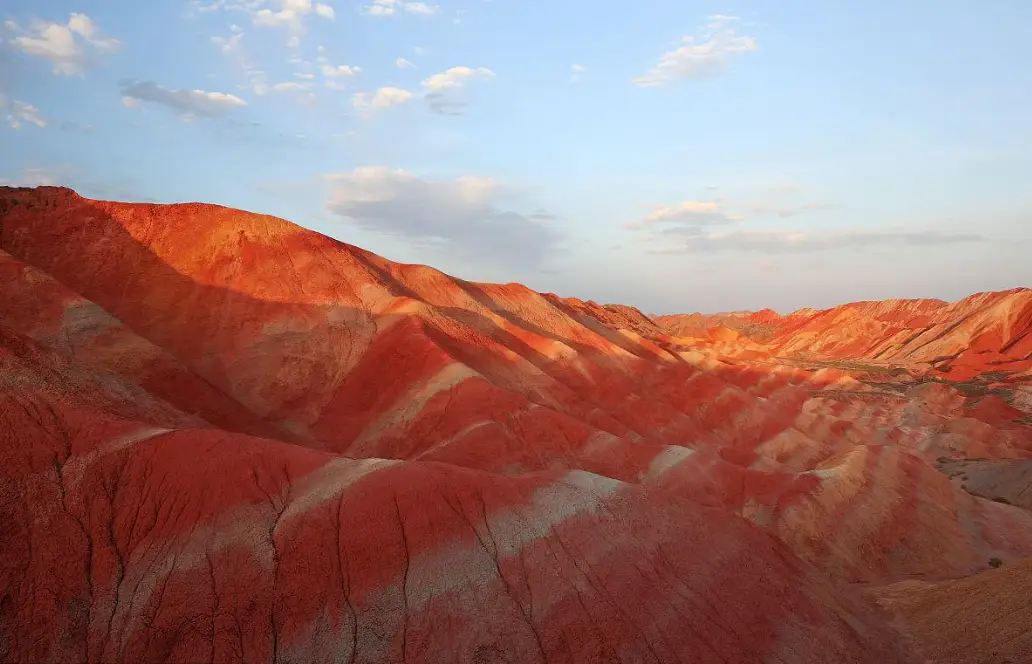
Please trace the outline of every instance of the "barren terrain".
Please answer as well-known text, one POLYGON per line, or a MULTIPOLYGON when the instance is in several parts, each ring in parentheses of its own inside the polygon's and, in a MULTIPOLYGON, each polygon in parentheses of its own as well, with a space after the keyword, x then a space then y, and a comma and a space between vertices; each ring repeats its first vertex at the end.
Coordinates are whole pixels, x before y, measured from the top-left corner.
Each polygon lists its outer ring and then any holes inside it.
POLYGON ((93 201, 61 187, 0 190, 0 662, 871 662, 1030 662, 1032 650, 1032 289, 976 294, 959 301, 895 300, 846 304, 833 309, 650 317, 635 309, 539 293, 517 284, 474 284, 421 265, 399 264, 279 219, 210 205, 155 205, 93 201))

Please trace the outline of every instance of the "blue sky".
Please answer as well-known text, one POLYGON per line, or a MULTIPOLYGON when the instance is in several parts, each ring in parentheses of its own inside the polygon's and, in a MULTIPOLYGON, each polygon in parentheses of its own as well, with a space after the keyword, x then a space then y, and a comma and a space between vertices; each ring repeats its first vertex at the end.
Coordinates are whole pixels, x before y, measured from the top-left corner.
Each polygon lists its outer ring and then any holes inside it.
POLYGON ((1032 4, 1023 1, 826 3, 809 0, 722 3, 501 0, 343 2, 339 0, 7 0, 0 14, 0 179, 13 184, 65 184, 90 197, 164 202, 205 201, 278 215, 400 261, 426 263, 468 279, 524 283, 538 290, 633 305, 656 313, 770 307, 781 310, 887 297, 962 297, 972 292, 1032 285, 1032 4))

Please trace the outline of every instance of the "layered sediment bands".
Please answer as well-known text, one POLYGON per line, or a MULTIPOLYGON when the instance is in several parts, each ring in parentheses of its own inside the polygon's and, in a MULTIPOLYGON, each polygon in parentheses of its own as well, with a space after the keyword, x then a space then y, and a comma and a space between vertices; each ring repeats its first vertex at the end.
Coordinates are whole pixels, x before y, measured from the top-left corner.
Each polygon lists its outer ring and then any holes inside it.
POLYGON ((801 650, 825 661, 905 661, 893 637, 858 596, 831 583, 773 538, 727 514, 674 496, 581 471, 561 471, 508 478, 447 464, 342 458, 290 444, 212 429, 170 430, 99 415, 83 407, 97 396, 75 392, 57 396, 27 375, 10 396, 26 407, 2 409, 5 537, 0 582, 4 591, 4 655, 10 661, 764 661, 801 650))
POLYGON ((399 264, 272 217, 201 204, 164 206, 90 201, 62 188, 0 189, 0 658, 6 661, 869 662, 922 661, 890 620, 857 590, 915 578, 936 583, 978 573, 995 560, 1016 571, 1032 552, 1032 514, 1021 506, 1025 466, 1032 458, 1028 369, 1029 290, 977 295, 953 304, 932 300, 853 304, 826 311, 731 313, 683 320, 506 285, 469 283, 424 266, 399 264))
POLYGON ((966 381, 984 374, 992 374, 1003 380, 1010 376, 1027 381, 1032 364, 1032 289, 1018 288, 1001 292, 979 293, 955 302, 936 300, 890 300, 852 303, 825 310, 802 309, 782 317, 768 310, 703 316, 699 314, 662 316, 655 319, 665 333, 683 336, 702 336, 717 327, 731 328, 765 344, 777 355, 850 361, 855 369, 861 360, 877 368, 887 366, 913 366, 936 376, 955 381, 966 381))
POLYGON ((288 432, 272 427, 183 365, 177 358, 136 334, 100 306, 78 295, 41 270, 26 264, 0 249, 0 322, 11 331, 20 333, 96 371, 113 373, 157 396, 168 400, 182 411, 193 414, 217 426, 258 435, 290 436, 288 432))

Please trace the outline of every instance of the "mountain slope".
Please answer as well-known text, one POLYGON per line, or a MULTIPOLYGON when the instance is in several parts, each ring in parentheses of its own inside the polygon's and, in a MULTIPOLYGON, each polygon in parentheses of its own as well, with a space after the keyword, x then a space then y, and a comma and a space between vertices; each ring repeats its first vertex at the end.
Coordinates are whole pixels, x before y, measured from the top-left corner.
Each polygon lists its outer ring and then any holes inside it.
POLYGON ((903 373, 881 373, 864 352, 907 359, 961 346, 956 358, 1017 357, 1029 326, 1022 291, 969 298, 963 306, 929 302, 848 305, 837 313, 750 314, 770 328, 762 339, 725 327, 683 337, 633 308, 536 293, 520 285, 469 283, 424 266, 399 264, 272 217, 207 205, 148 205, 91 201, 63 188, 0 189, 0 349, 14 366, 6 383, 4 493, 0 504, 12 525, 0 541, 8 556, 0 621, 7 660, 301 660, 404 661, 865 661, 909 661, 887 623, 849 584, 955 578, 1032 555, 1032 512, 972 496, 934 468, 936 457, 1031 459, 1032 440, 1017 370, 1003 387, 985 382, 983 393, 920 378, 922 371, 899 360, 903 373), (58 554, 75 559, 54 579, 44 570, 58 554), (903 339, 903 328, 938 338, 918 343, 903 339), (836 324, 871 341, 847 343, 836 324))
POLYGON ((891 635, 857 596, 837 588, 772 538, 716 509, 580 471, 537 473, 507 478, 445 464, 344 458, 277 441, 207 429, 159 404, 126 402, 117 386, 73 380, 76 372, 13 333, 0 330, 2 483, 1 650, 4 661, 585 661, 762 661, 781 658, 801 648, 819 660, 903 661, 891 635), (71 381, 57 390, 52 384, 54 368, 71 381))

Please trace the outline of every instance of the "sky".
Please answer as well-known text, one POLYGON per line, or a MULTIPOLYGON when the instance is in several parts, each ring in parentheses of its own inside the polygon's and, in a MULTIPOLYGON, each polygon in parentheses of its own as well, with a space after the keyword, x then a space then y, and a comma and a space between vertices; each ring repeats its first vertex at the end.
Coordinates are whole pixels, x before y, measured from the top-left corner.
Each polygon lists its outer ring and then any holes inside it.
POLYGON ((633 305, 651 313, 823 307, 849 301, 901 297, 959 298, 975 292, 1032 285, 1032 6, 1027 0, 830 2, 799 0, 737 2, 474 0, 5 0, 0 18, 0 185, 62 184, 92 198, 155 202, 208 202, 276 215, 401 262, 428 264, 468 280, 523 283, 541 292, 633 305))

